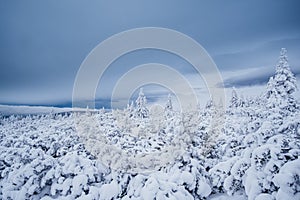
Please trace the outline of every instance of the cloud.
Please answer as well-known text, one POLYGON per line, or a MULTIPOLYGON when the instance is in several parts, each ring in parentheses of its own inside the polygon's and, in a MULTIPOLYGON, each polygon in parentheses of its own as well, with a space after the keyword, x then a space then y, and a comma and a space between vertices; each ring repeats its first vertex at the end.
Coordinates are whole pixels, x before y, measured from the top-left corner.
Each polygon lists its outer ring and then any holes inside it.
MULTIPOLYGON (((246 87, 266 84, 271 76, 273 76, 275 72, 275 68, 266 67, 262 67, 260 68, 255 68, 243 70, 235 71, 236 72, 231 72, 226 75, 229 77, 224 80, 224 87, 227 88, 235 87, 237 88, 242 87, 246 87)), ((300 69, 296 68, 296 70, 292 70, 295 76, 299 75, 300 73, 300 69)))
POLYGON ((243 45, 239 45, 235 46, 234 50, 225 49, 224 52, 212 55, 213 58, 220 70, 235 70, 251 68, 254 66, 265 66, 271 67, 275 65, 279 56, 279 52, 282 47, 287 48, 290 61, 291 65, 295 68, 300 67, 300 62, 299 55, 300 51, 299 47, 300 43, 300 38, 296 37, 292 35, 288 36, 279 36, 268 38, 257 38, 257 42, 250 43, 246 41, 243 42, 243 45))
MULTIPOLYGON (((85 56, 100 42, 112 35, 132 28, 154 26, 170 28, 188 35, 204 46, 222 71, 246 69, 256 66, 273 66, 276 61, 281 47, 288 47, 291 66, 299 67, 300 40, 296 38, 290 36, 299 35, 300 29, 299 22, 298 1, 285 2, 261 1, 257 0, 247 4, 240 2, 230 1, 225 3, 215 2, 192 1, 188 3, 168 1, 161 2, 156 0, 147 2, 135 1, 130 4, 126 2, 108 2, 92 1, 88 3, 76 0, 69 0, 57 2, 46 0, 41 3, 37 1, 0 1, 0 8, 0 71, 0 103, 32 104, 41 105, 57 105, 71 102, 72 86, 78 69, 85 56)), ((123 73, 131 67, 148 62, 156 62, 169 65, 184 74, 192 74, 196 71, 183 60, 162 52, 148 52, 125 55, 129 59, 117 61, 112 66, 110 73, 98 87, 102 104, 106 105, 106 99, 109 97, 114 84, 123 73)), ((228 86, 236 84, 242 86, 248 84, 262 84, 271 73, 260 75, 258 70, 257 76, 253 78, 251 73, 241 77, 237 74, 226 78, 225 82, 228 86)))

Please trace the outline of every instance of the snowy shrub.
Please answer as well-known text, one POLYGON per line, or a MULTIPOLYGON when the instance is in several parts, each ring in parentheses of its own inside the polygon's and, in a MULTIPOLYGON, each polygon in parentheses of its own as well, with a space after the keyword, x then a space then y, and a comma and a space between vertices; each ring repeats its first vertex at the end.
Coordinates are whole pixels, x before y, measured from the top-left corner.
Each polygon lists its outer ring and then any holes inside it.
POLYGON ((175 199, 194 199, 194 197, 203 198, 207 197, 211 192, 208 179, 200 174, 202 169, 197 161, 198 160, 191 159, 187 157, 180 161, 183 161, 179 162, 171 167, 166 168, 162 171, 155 172, 148 175, 137 175, 132 178, 129 183, 128 188, 126 195, 123 199, 164 199, 168 198, 175 199), (181 163, 185 162, 185 164, 181 163))
POLYGON ((232 195, 236 192, 244 188, 243 183, 245 178, 245 174, 246 170, 250 167, 250 162, 246 159, 242 158, 242 159, 236 161, 232 167, 230 171, 230 176, 227 177, 224 181, 224 189, 226 190, 227 194, 232 195))
POLYGON ((279 199, 300 199, 300 160, 298 157, 298 159, 287 163, 280 169, 279 173, 275 175, 274 180, 275 183, 278 188, 279 186, 278 194, 277 192, 276 198, 279 199))
POLYGON ((211 177, 212 181, 212 185, 216 192, 223 192, 224 190, 224 183, 225 179, 229 177, 231 169, 234 164, 239 158, 240 157, 233 157, 226 161, 218 163, 216 166, 211 169, 210 169, 209 173, 211 177))
POLYGON ((250 199, 254 199, 259 194, 263 192, 270 193, 274 192, 277 189, 272 181, 274 175, 272 174, 277 172, 276 171, 282 164, 282 162, 278 161, 278 154, 280 153, 280 149, 273 145, 266 144, 262 146, 255 149, 254 150, 251 157, 251 167, 246 171, 245 186, 245 190, 247 195, 250 199))

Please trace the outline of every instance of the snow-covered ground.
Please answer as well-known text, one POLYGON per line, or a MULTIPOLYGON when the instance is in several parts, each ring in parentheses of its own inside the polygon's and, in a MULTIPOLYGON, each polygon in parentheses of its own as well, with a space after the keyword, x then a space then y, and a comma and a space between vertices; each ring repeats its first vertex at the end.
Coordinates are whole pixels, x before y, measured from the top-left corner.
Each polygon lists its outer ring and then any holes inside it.
POLYGON ((4 105, 0 105, 0 111, 1 115, 9 116, 10 115, 30 115, 28 114, 34 115, 38 114, 61 113, 75 111, 85 111, 85 109, 79 108, 61 108, 55 107, 37 106, 20 106, 4 105))

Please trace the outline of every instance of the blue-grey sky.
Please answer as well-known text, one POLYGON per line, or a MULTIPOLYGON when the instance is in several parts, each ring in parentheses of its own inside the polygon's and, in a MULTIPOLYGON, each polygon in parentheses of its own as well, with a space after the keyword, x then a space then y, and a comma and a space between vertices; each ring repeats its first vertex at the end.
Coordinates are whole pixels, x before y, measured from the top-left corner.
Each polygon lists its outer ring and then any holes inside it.
MULTIPOLYGON (((38 0, 10 0, 12 1, 0 1, 0 104, 55 105, 59 106, 70 105, 74 80, 81 63, 91 50, 102 41, 115 34, 129 29, 141 27, 164 27, 179 31, 191 37, 203 46, 212 57, 222 73, 246 70, 257 67, 257 74, 247 73, 242 76, 232 73, 230 77, 224 77, 226 86, 244 87, 255 84, 263 84, 273 72, 281 47, 286 47, 288 50, 291 67, 295 74, 300 74, 300 3, 296 0, 277 1, 267 0, 240 1, 236 0, 222 1, 197 1, 171 0, 161 1, 157 0, 147 1, 136 0, 122 1, 46 0, 42 1, 38 0)), ((99 86, 100 97, 106 99, 113 84, 123 72, 120 67, 124 70, 136 65, 151 62, 165 63, 174 67, 183 73, 193 73, 189 65, 175 56, 157 51, 144 51, 142 52, 134 52, 118 60, 112 65, 111 70, 99 86)))

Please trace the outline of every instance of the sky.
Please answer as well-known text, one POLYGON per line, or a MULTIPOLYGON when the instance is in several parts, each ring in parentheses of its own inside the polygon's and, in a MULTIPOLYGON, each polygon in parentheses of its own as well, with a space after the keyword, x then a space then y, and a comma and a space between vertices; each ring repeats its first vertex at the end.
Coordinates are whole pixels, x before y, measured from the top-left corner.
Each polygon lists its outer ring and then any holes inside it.
MULTIPOLYGON (((171 0, 161 1, 157 0, 149 1, 134 0, 122 1, 46 0, 42 1, 38 0, 12 0, 10 1, 0 1, 0 104, 31 105, 71 106, 73 86, 78 69, 88 54, 101 42, 113 35, 133 28, 152 27, 162 27, 171 29, 184 33, 195 40, 204 47, 216 64, 222 75, 226 88, 235 87, 245 95, 257 93, 256 88, 262 89, 270 76, 274 73, 281 47, 287 48, 291 68, 295 75, 300 75, 300 3, 296 0, 277 1, 267 0, 240 1, 236 0, 220 1, 213 0, 209 1, 196 0, 192 1, 171 0)), ((187 62, 169 53, 156 50, 144 50, 130 53, 121 57, 113 63, 99 84, 96 97, 99 106, 109 106, 108 102, 114 85, 123 74, 132 67, 145 63, 154 62, 166 64, 173 67, 191 80, 193 87, 201 92, 203 85, 187 62)), ((165 95, 168 91, 154 86, 148 90, 149 100, 154 102, 161 94, 165 95)))

